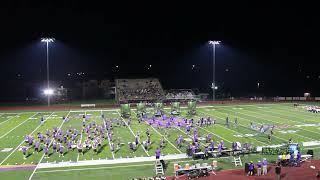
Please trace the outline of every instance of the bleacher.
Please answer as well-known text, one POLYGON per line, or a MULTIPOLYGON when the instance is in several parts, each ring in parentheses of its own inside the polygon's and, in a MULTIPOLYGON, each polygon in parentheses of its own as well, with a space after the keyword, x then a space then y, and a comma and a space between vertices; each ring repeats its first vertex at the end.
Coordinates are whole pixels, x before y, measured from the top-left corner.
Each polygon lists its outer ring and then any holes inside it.
POLYGON ((194 90, 188 89, 174 89, 172 90, 168 90, 166 93, 166 100, 197 100, 198 98, 198 96, 192 91, 194 90))
POLYGON ((132 103, 130 102, 149 101, 153 101, 162 100, 164 97, 164 93, 163 89, 159 80, 155 78, 148 78, 144 79, 117 79, 115 80, 116 88, 116 98, 119 104, 120 103, 127 102, 132 103))

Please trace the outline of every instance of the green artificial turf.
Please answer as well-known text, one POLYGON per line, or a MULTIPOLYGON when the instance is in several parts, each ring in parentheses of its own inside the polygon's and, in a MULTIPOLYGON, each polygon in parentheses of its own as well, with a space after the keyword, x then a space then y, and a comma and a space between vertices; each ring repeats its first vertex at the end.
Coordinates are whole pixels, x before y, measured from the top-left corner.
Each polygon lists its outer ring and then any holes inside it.
MULTIPOLYGON (((128 119, 122 119, 119 113, 119 109, 109 110, 111 109, 95 110, 85 109, 77 111, 27 112, 18 111, 10 114, 0 113, 0 150, 4 148, 14 148, 9 152, 0 152, 0 161, 1 165, 29 164, 31 163, 35 164, 47 162, 75 161, 92 160, 119 158, 128 158, 146 156, 148 155, 153 156, 156 148, 160 146, 160 139, 163 135, 169 142, 161 151, 163 155, 185 153, 187 144, 185 142, 181 147, 177 147, 175 140, 181 134, 185 139, 192 137, 186 133, 184 127, 162 128, 153 128, 145 123, 138 123, 134 109, 131 113, 131 127, 114 125, 113 132, 113 142, 116 143, 119 137, 124 144, 113 155, 110 149, 110 145, 108 140, 103 141, 102 147, 98 153, 94 153, 92 149, 84 152, 84 155, 78 155, 77 151, 69 151, 63 157, 59 157, 56 153, 51 154, 49 159, 43 158, 43 151, 35 154, 32 147, 28 152, 28 158, 24 160, 22 154, 19 150, 20 146, 25 145, 24 140, 25 134, 32 134, 34 137, 39 132, 45 133, 46 129, 52 130, 53 126, 60 127, 65 132, 69 127, 76 128, 80 133, 82 126, 82 114, 90 115, 90 122, 94 121, 98 124, 102 124, 103 120, 99 117, 103 113, 107 119, 116 119, 128 123, 128 119), (140 134, 141 141, 145 141, 147 137, 145 132, 148 128, 151 133, 152 144, 147 151, 140 144, 133 153, 129 149, 128 142, 133 142, 135 139, 135 135, 140 134), (69 115, 71 118, 70 122, 63 123, 61 116, 69 115), (44 125, 39 125, 40 117, 47 119, 44 125)), ((264 146, 285 143, 291 138, 295 142, 315 141, 320 139, 320 115, 307 112, 302 107, 294 108, 292 104, 288 103, 281 103, 277 104, 226 105, 203 106, 197 107, 197 114, 193 116, 187 115, 187 108, 182 108, 180 117, 197 120, 201 117, 214 117, 217 121, 217 125, 198 127, 199 135, 201 138, 211 133, 215 142, 224 141, 226 146, 230 147, 232 142, 250 143, 256 146, 264 146), (273 137, 271 142, 268 141, 267 134, 257 135, 257 131, 250 128, 250 123, 255 124, 258 128, 262 125, 274 125, 282 128, 275 128, 273 137), (230 127, 225 125, 225 117, 229 117, 230 127), (233 123, 235 118, 238 118, 238 126, 233 123)), ((97 179, 126 179, 136 177, 143 177, 154 176, 154 167, 153 162, 143 162, 139 163, 106 165, 83 167, 78 167, 39 169, 33 174, 32 179, 75 179, 79 180, 92 178, 97 179), (129 166, 121 169, 117 166, 129 166), (139 167, 135 164, 144 164, 139 167), (96 167, 98 169, 87 169, 96 167), (54 171, 63 169, 65 171, 54 171), (78 168, 83 170, 73 170, 78 168)), ((28 179, 33 171, 31 170, 20 170, 18 171, 0 171, 0 176, 6 179, 28 179)), ((234 168, 231 158, 218 158, 219 166, 219 170, 234 168)), ((243 156, 243 162, 247 162, 251 160, 256 161, 266 156, 259 155, 243 156)), ((166 175, 173 175, 173 163, 179 160, 173 160, 168 162, 169 169, 166 171, 166 175)), ((87 137, 86 133, 84 133, 76 138, 84 142, 87 137)), ((310 147, 315 149, 315 158, 320 158, 318 147, 310 147)), ((267 156, 270 161, 274 161, 277 156, 267 156)), ((166 108, 164 113, 169 114, 171 109, 166 108)), ((203 149, 205 142, 200 140, 200 145, 203 149)), ((186 159, 184 163, 192 163, 191 159, 186 159)), ((148 114, 152 115, 152 110, 148 110, 148 114)), ((190 134, 193 135, 193 128, 190 134)))

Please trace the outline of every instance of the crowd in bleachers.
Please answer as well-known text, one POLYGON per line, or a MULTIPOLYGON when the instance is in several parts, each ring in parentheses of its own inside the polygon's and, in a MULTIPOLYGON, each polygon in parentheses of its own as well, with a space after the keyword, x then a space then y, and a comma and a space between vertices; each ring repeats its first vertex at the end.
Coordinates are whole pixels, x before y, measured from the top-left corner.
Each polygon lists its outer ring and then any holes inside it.
POLYGON ((162 99, 164 95, 164 93, 161 85, 159 80, 157 79, 117 79, 116 82, 117 93, 117 97, 119 102, 124 101, 146 100, 155 100, 162 99))
POLYGON ((178 89, 174 90, 169 90, 166 94, 166 99, 195 99, 195 95, 193 91, 190 89, 178 89))

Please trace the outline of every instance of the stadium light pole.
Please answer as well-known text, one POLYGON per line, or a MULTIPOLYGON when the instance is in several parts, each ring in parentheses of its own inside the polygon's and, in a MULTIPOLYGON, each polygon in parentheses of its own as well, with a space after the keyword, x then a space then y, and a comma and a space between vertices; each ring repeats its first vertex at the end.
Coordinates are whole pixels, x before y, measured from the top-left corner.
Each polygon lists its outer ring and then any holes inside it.
POLYGON ((209 44, 212 45, 213 61, 213 79, 212 86, 213 96, 212 100, 215 101, 215 92, 216 88, 215 77, 215 49, 216 45, 220 44, 221 41, 209 41, 209 44))
MULTIPOLYGON (((50 90, 49 75, 49 43, 55 42, 54 41, 55 39, 54 38, 50 38, 46 37, 47 38, 42 38, 41 41, 42 42, 46 43, 46 54, 47 70, 47 90, 45 91, 49 91, 51 92, 50 90)), ((47 103, 49 107, 50 105, 50 95, 51 97, 52 93, 47 93, 45 92, 45 93, 47 96, 47 103)))

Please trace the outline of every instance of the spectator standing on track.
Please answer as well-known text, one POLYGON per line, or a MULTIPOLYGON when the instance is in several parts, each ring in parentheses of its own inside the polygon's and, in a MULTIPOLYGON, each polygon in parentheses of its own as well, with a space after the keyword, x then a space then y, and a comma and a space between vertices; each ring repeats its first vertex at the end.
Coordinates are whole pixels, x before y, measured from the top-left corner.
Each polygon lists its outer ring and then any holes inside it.
POLYGON ((249 165, 248 171, 249 169, 247 176, 253 176, 254 172, 254 165, 252 161, 251 161, 249 165))
POLYGON ((266 159, 267 158, 264 158, 262 164, 262 175, 266 175, 267 173, 267 167, 268 163, 266 159))
POLYGON ((261 161, 258 161, 257 166, 257 176, 261 176, 262 174, 262 165, 261 161))

